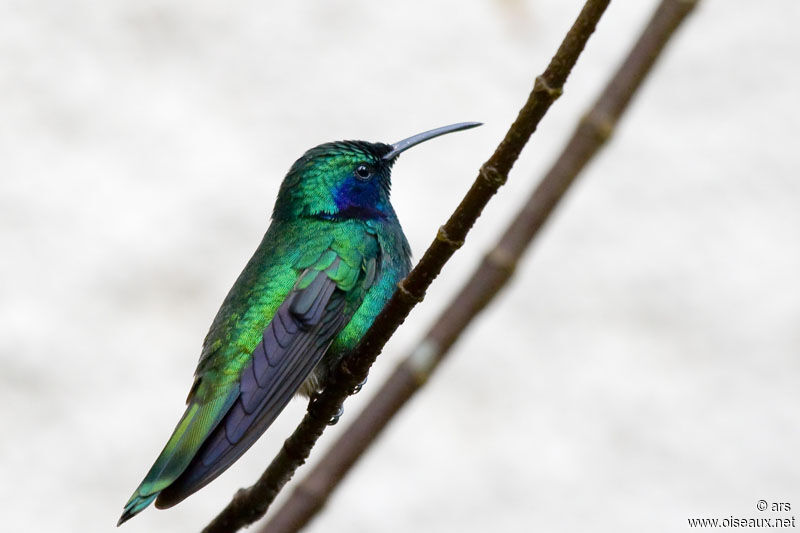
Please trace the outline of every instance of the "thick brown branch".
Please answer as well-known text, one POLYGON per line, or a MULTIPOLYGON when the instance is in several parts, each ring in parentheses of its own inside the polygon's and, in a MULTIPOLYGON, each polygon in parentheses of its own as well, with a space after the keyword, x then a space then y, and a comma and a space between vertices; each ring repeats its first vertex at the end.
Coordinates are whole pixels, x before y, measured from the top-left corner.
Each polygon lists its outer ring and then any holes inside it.
POLYGON ((670 37, 694 6, 696 1, 663 0, 646 28, 622 65, 612 78, 595 104, 579 124, 560 156, 492 250, 487 253, 479 267, 443 312, 415 351, 400 364, 366 407, 309 474, 298 485, 292 495, 265 526, 260 533, 288 533, 298 531, 321 509, 334 489, 356 461, 375 439, 393 416, 424 383, 474 317, 492 300, 511 277, 518 261, 577 175, 609 138, 617 122, 670 37))
POLYGON ((483 166, 472 186, 418 263, 389 301, 353 353, 344 359, 334 373, 331 381, 316 401, 310 404, 308 413, 253 487, 238 491, 227 507, 204 529, 204 533, 230 533, 255 521, 264 514, 276 495, 307 457, 324 428, 356 385, 364 380, 372 364, 384 345, 414 307, 424 296, 427 288, 462 242, 490 199, 505 182, 510 170, 526 143, 553 102, 560 94, 567 78, 610 0, 588 0, 543 74, 536 79, 533 90, 516 119, 492 156, 483 166))

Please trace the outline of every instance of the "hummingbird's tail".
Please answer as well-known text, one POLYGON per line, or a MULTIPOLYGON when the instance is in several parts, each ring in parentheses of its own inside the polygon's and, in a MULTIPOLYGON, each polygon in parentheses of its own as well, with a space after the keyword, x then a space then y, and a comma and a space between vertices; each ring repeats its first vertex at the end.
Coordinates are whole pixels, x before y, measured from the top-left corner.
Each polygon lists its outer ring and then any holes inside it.
POLYGON ((140 512, 153 502, 161 491, 175 481, 186 468, 202 444, 224 416, 238 395, 238 385, 227 394, 222 394, 205 403, 192 399, 169 440, 142 482, 125 505, 124 511, 117 524, 119 526, 140 512))
POLYGON ((118 527, 125 522, 140 512, 152 503, 153 500, 157 497, 158 492, 147 497, 142 497, 137 494, 134 494, 125 506, 123 513, 118 521, 117 526, 118 527))

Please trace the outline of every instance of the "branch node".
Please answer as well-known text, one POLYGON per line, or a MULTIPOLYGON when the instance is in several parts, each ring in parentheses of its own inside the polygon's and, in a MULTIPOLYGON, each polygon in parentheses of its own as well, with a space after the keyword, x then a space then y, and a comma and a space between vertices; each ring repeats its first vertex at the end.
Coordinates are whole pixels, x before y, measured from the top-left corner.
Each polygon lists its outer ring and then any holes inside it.
POLYGON ((608 114, 595 109, 584 115, 581 121, 581 125, 589 129, 591 134, 595 135, 602 143, 606 142, 612 135, 615 127, 615 119, 608 114))
POLYGON ((410 303, 416 304, 421 302, 424 298, 425 294, 419 295, 415 294, 407 288, 404 280, 400 281, 397 285, 397 294, 406 301, 410 303))
POLYGON ((540 75, 535 78, 535 81, 533 91, 536 94, 544 94, 552 100, 555 100, 560 97, 564 90, 560 87, 556 88, 550 86, 550 85, 544 76, 540 75))
POLYGON ((455 240, 450 238, 444 226, 441 226, 438 230, 436 240, 445 244, 454 251, 460 248, 464 244, 464 240, 455 240))
POLYGON ((513 274, 516 268, 518 257, 512 252, 502 247, 499 246, 494 248, 484 256, 484 261, 488 264, 504 273, 509 277, 513 274))
POLYGON ((306 505, 312 507, 310 508, 318 509, 322 508, 327 498, 326 492, 318 487, 313 486, 305 480, 296 486, 293 496, 305 501, 306 505))
POLYGON ((491 187, 496 190, 505 184, 508 176, 500 172, 492 165, 485 164, 480 167, 479 176, 491 187))
POLYGON ((423 386, 430 376, 438 361, 438 357, 441 352, 439 345, 434 341, 430 339, 425 339, 410 355, 407 360, 408 366, 412 374, 417 385, 423 386))

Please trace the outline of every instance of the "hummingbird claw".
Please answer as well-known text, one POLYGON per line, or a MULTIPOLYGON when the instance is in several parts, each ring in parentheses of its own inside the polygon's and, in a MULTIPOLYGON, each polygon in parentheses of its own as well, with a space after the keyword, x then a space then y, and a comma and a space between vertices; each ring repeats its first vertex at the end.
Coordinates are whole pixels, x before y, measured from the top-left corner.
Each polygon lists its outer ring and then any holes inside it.
POLYGON ((359 383, 352 389, 350 394, 352 395, 356 394, 361 391, 363 387, 366 383, 367 382, 367 378, 365 376, 364 380, 359 383))
MULTIPOLYGON (((321 397, 322 391, 316 391, 310 395, 308 409, 310 412, 321 397)), ((331 426, 336 424, 338 422, 344 411, 343 405, 340 405, 337 411, 330 419, 327 424, 331 426)))
POLYGON ((335 425, 343 414, 344 413, 344 409, 343 405, 340 405, 338 410, 328 422, 328 425, 331 426, 335 425))

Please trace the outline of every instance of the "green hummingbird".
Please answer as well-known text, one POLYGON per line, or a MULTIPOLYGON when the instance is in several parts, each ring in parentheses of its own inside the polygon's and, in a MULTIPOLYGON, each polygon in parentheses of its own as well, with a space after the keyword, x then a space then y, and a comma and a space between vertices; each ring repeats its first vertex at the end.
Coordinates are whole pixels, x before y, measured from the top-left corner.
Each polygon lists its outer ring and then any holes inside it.
POLYGON ((157 508, 170 508, 209 483, 235 462, 268 428, 296 392, 312 396, 324 388, 328 374, 345 354, 356 346, 410 268, 410 248, 390 201, 391 169, 399 154, 412 146, 441 135, 481 125, 469 121, 437 128, 391 144, 350 141, 331 142, 312 148, 293 164, 281 185, 266 234, 224 300, 206 335, 185 411, 165 447, 126 505, 117 526, 136 515, 154 501, 157 508))

